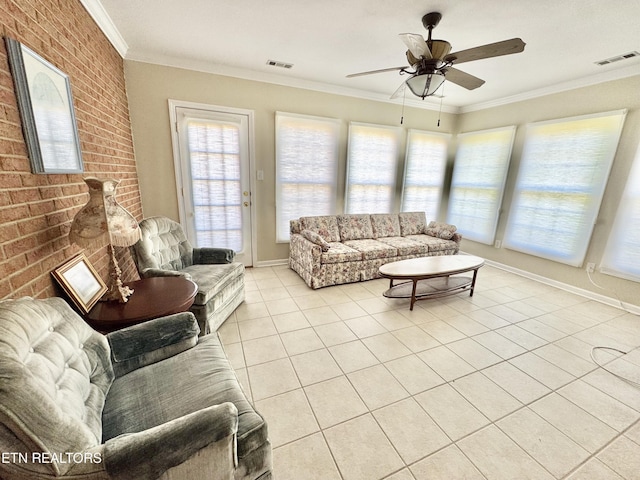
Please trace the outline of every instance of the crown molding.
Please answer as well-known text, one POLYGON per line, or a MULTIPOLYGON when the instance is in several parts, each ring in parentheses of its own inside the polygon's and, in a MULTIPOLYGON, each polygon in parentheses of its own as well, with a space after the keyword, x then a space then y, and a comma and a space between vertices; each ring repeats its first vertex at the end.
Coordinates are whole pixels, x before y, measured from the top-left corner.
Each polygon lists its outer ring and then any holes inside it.
POLYGON ((640 74, 640 69, 637 63, 632 65, 614 70, 576 79, 523 93, 505 97, 490 101, 460 107, 459 113, 467 113, 505 105, 537 98, 548 95, 554 94, 607 82, 635 76, 640 74))
MULTIPOLYGON (((285 76, 271 73, 245 69, 203 61, 165 56, 134 54, 128 53, 126 60, 178 68, 224 76, 296 88, 381 102, 402 105, 404 99, 400 98, 392 99, 387 95, 324 83, 285 76)), ((427 99, 423 101, 407 97, 404 101, 405 106, 436 111, 440 111, 440 101, 427 99)), ((442 105, 442 112, 456 114, 460 111, 459 107, 442 105)))
POLYGON ((118 52, 122 58, 126 57, 129 47, 117 28, 104 8, 99 0, 79 0, 113 46, 118 52))

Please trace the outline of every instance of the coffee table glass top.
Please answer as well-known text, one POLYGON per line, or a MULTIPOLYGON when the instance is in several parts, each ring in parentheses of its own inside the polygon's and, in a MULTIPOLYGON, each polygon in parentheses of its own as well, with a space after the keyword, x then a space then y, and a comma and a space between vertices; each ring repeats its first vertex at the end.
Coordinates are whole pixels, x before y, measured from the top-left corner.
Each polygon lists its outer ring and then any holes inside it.
POLYGON ((461 271, 467 271, 481 267, 485 263, 483 258, 471 255, 444 255, 418 258, 403 260, 382 265, 379 269, 380 273, 385 276, 399 278, 405 277, 409 278, 413 277, 453 273, 461 271))

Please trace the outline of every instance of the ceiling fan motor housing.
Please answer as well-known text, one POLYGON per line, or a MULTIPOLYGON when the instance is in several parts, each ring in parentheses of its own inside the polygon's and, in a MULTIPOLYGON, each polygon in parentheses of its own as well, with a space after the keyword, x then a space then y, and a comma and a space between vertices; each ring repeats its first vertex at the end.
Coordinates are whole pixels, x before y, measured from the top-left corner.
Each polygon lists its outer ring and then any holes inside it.
POLYGON ((422 19, 423 26, 429 31, 439 24, 439 23, 442 18, 442 14, 438 12, 432 12, 423 16, 422 19))

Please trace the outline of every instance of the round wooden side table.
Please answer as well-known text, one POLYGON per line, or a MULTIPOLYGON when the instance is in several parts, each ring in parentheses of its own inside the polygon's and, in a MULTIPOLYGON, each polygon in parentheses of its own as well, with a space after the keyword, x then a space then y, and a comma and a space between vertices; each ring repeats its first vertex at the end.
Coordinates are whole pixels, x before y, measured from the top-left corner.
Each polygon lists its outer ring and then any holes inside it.
POLYGON ((176 313, 187 311, 191 307, 197 293, 197 285, 193 282, 182 277, 152 277, 124 284, 135 290, 126 303, 99 301, 85 316, 86 321, 95 329, 104 333, 110 332, 156 318, 176 313))

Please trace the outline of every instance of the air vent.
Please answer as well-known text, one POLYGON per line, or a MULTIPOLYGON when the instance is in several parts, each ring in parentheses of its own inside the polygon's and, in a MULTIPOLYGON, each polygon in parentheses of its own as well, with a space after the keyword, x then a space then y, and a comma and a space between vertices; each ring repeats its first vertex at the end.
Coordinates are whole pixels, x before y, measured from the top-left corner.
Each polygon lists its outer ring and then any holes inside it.
POLYGON ((601 66, 620 61, 640 56, 640 52, 636 51, 633 51, 628 53, 612 57, 599 61, 595 62, 596 64, 601 66))
POLYGON ((283 62, 279 61, 269 60, 266 63, 267 65, 277 67, 288 69, 292 69, 293 65, 292 63, 283 62))

